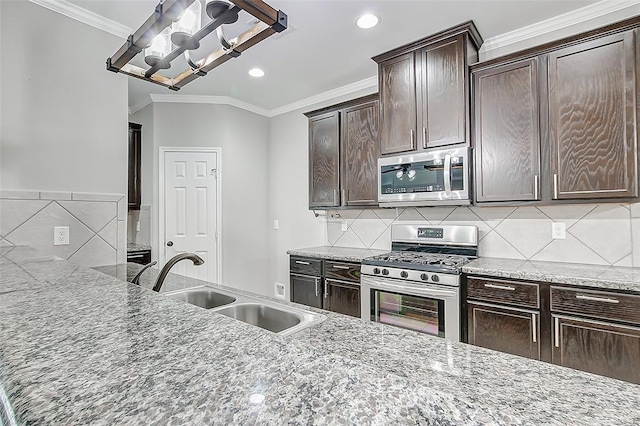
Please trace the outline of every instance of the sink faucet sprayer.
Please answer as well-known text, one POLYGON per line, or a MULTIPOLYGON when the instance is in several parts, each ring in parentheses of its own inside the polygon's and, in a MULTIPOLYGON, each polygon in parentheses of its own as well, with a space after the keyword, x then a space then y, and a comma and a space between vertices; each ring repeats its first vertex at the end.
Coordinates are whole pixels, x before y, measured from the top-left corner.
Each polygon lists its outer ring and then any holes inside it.
POLYGON ((153 289, 153 291, 159 292, 167 275, 169 271, 174 265, 180 261, 187 259, 191 260, 195 266, 198 266, 204 264, 204 260, 196 254, 190 253, 183 253, 177 255, 172 258, 164 265, 156 279, 153 289))

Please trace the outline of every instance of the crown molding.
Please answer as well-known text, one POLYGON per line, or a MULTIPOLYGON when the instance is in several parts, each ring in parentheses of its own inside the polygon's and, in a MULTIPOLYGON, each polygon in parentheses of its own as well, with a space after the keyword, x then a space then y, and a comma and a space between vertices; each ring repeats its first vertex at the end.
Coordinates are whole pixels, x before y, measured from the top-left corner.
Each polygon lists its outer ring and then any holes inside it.
POLYGON ((595 20, 628 9, 635 15, 640 13, 640 0, 618 0, 616 1, 606 0, 601 1, 539 22, 485 40, 479 52, 486 54, 497 49, 502 49, 508 46, 515 44, 576 25, 595 20))
POLYGON ((129 114, 133 114, 141 110, 147 106, 153 103, 153 101, 150 96, 145 96, 141 101, 136 104, 132 105, 134 106, 129 106, 129 114))
POLYGON ((124 25, 69 2, 65 0, 28 0, 31 2, 68 17, 119 37, 125 39, 134 31, 124 25))
POLYGON ((345 96, 358 91, 366 89, 373 89, 372 94, 377 88, 377 78, 375 76, 316 95, 273 109, 266 109, 232 97, 223 96, 188 95, 166 94, 151 94, 150 99, 146 99, 139 103, 130 107, 130 113, 135 113, 151 103, 179 103, 202 104, 212 104, 229 105, 255 113, 269 118, 336 98, 341 96, 345 96))

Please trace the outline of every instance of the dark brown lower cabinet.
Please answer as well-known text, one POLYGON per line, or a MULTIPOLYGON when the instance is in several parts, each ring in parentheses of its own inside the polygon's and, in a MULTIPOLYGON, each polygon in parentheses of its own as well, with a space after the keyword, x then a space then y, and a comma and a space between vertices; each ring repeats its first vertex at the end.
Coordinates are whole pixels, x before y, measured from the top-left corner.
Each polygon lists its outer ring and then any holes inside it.
POLYGON ((324 286, 324 309, 356 317, 360 317, 361 313, 360 308, 360 286, 349 282, 330 279, 325 279, 324 286))
POLYGON ((554 327, 554 342, 552 351, 553 363, 572 368, 635 383, 640 384, 640 328, 575 318, 552 315, 554 327))
POLYGON ((493 305, 484 303, 468 302, 468 342, 474 345, 529 358, 540 359, 539 328, 539 313, 534 311, 493 305))
POLYGON ((315 277, 292 274, 290 274, 290 283, 291 301, 297 303, 318 308, 322 308, 322 302, 323 304, 321 289, 321 277, 315 277))

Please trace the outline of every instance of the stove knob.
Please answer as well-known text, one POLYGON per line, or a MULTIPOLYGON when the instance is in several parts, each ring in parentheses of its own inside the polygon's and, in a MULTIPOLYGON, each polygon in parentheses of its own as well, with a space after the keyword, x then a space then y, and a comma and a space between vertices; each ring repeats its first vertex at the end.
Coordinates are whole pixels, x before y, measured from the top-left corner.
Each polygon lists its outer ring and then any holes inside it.
POLYGON ((434 274, 434 275, 431 276, 431 280, 434 282, 439 282, 439 276, 438 276, 434 274))
POLYGON ((430 278, 429 277, 426 273, 422 273, 420 276, 421 279, 425 281, 426 281, 430 278))
POLYGON ((373 271, 374 274, 380 274, 380 269, 378 268, 374 268, 373 271))
POLYGON ((400 276, 403 278, 408 278, 408 273, 405 271, 401 271, 400 276))
POLYGON ((387 275, 389 275, 389 270, 387 269, 383 269, 382 272, 382 274, 386 276, 387 275))

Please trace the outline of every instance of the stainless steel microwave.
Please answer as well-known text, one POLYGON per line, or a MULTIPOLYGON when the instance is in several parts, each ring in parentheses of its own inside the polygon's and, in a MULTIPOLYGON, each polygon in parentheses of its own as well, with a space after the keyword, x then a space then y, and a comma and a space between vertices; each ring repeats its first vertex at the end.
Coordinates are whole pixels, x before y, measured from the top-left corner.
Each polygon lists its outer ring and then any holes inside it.
POLYGON ((469 190, 470 180, 470 152, 468 147, 458 147, 449 149, 441 149, 407 154, 400 156, 382 158, 378 160, 378 199, 380 207, 426 206, 433 205, 470 205, 470 194, 469 190))

